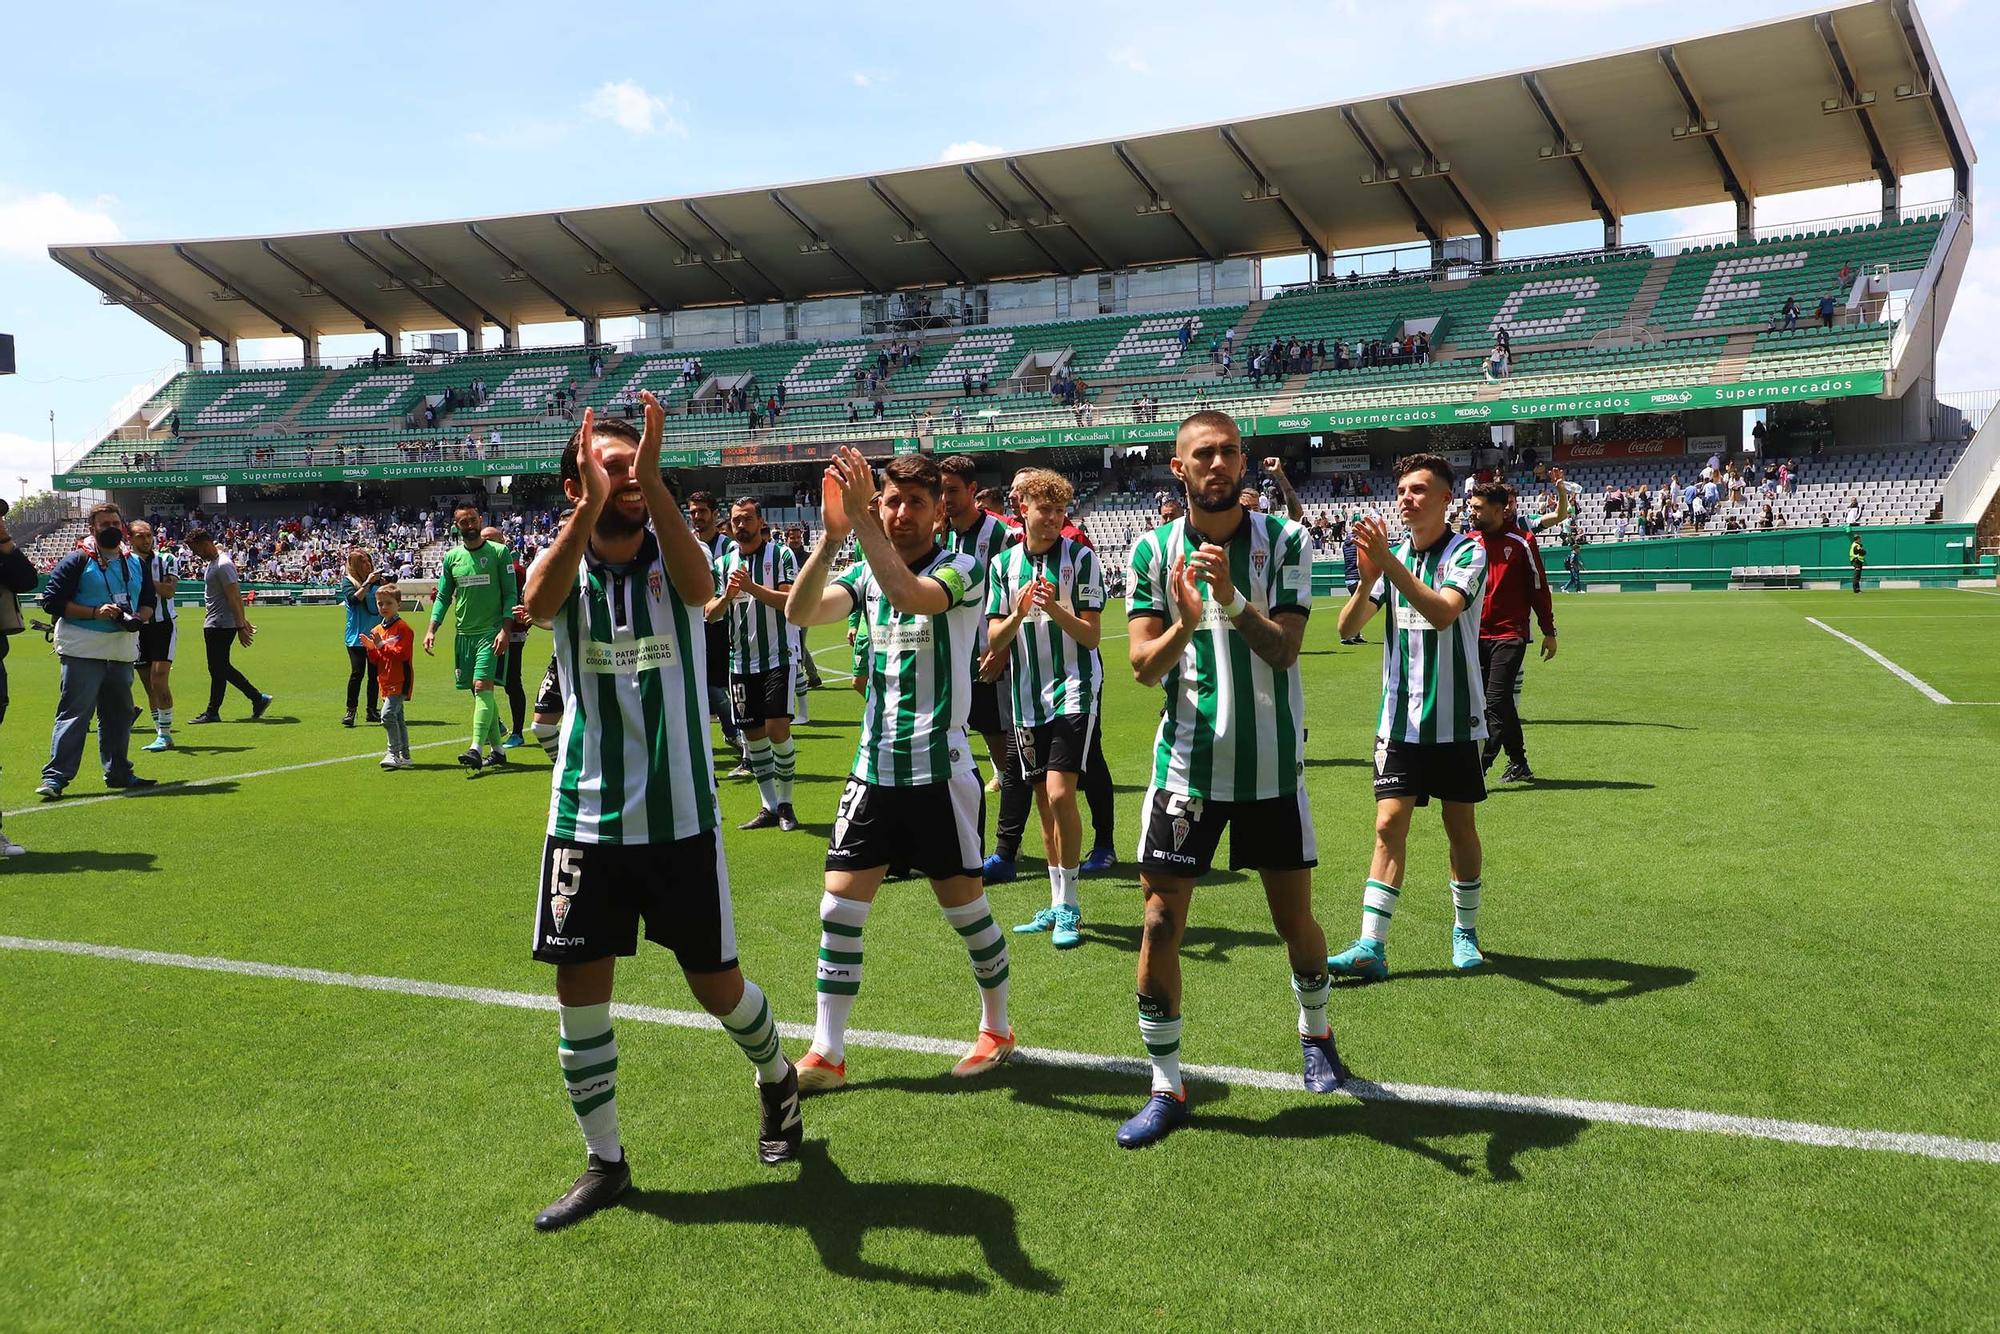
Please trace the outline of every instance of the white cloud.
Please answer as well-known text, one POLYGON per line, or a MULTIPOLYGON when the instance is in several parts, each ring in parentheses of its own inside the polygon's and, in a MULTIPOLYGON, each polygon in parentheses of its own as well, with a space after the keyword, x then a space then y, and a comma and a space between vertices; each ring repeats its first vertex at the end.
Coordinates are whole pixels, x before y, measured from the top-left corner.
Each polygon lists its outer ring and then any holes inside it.
POLYGON ((853 71, 849 77, 855 87, 865 89, 874 86, 875 81, 868 73, 861 71, 853 71))
POLYGON ((23 258, 43 258, 49 244, 110 242, 122 239, 122 232, 110 212, 117 202, 114 196, 102 195, 80 205, 55 192, 39 192, 0 201, 0 256, 23 258))
POLYGON ((643 136, 661 134, 686 137, 686 127, 674 114, 669 102, 629 79, 602 84, 584 105, 584 112, 593 117, 610 121, 631 134, 643 136))
MULTIPOLYGON (((27 477, 27 489, 31 493, 48 489, 50 482, 50 442, 46 436, 38 437, 0 430, 0 491, 11 501, 19 498, 21 488, 17 478, 27 477)), ((58 442, 58 452, 65 458, 76 452, 75 442, 58 442)))
POLYGON ((2000 320, 2000 244, 1975 244, 1970 251, 1938 352, 1937 382, 1940 393, 2000 389, 2000 345, 1985 334, 2000 320))
POLYGON ((1602 17, 1614 11, 1635 9, 1659 5, 1663 0, 1429 0, 1417 7, 1423 22, 1432 32, 1463 37, 1500 28, 1513 28, 1523 21, 1569 18, 1581 19, 1602 17))
POLYGON ((1108 54, 1109 62, 1136 74, 1150 74, 1152 70, 1150 65, 1136 47, 1128 45, 1111 50, 1108 54))
POLYGON ((957 141, 946 146, 939 155, 938 162, 950 162, 996 156, 1005 151, 997 147, 978 141, 957 141))

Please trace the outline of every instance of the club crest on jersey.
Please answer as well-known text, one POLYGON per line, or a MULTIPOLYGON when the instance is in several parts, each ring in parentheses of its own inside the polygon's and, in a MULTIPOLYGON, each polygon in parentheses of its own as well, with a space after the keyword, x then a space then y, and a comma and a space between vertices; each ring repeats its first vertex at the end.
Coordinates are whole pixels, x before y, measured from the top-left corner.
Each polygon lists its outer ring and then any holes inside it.
POLYGON ((553 894, 550 900, 551 919, 558 934, 562 933, 573 902, 570 897, 562 894, 553 894))
POLYGON ((1259 550, 1252 553, 1251 561, 1254 573, 1261 576, 1267 560, 1267 552, 1259 550))
POLYGON ((1184 816, 1178 816, 1173 819, 1171 827, 1174 851, 1179 852, 1191 830, 1191 822, 1184 816))
POLYGON ((649 571, 647 583, 649 593, 652 598, 657 599, 662 595, 664 584, 662 570, 656 566, 649 571))

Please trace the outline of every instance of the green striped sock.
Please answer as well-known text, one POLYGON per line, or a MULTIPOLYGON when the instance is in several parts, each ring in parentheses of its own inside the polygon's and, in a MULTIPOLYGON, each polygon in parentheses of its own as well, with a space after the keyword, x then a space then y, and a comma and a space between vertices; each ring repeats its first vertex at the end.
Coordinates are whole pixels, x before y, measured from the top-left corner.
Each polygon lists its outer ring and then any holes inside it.
POLYGON ((774 762, 773 745, 769 737, 749 739, 747 745, 746 758, 760 792, 761 803, 765 809, 775 809, 778 803, 774 762))
POLYGON ((1476 919, 1481 897, 1482 879, 1476 878, 1468 881, 1454 879, 1450 881, 1455 915, 1455 926, 1472 931, 1476 928, 1476 919))
POLYGON ((757 1069, 760 1083, 775 1083, 783 1080, 788 1063, 781 1049, 780 1038, 765 995, 755 983, 745 979, 743 997, 730 1014, 721 1018, 723 1027, 757 1069))
POLYGON ((1330 975, 1322 970, 1310 975, 1293 973, 1292 985, 1299 1008, 1299 1031, 1301 1035, 1315 1038, 1328 1036, 1330 1032, 1327 1012, 1331 983, 1330 975))
POLYGON ((1177 1014, 1168 1017, 1160 1012, 1165 1008, 1142 993, 1139 997, 1139 1030, 1152 1066, 1152 1092, 1166 1092, 1185 1097, 1185 1091, 1180 1069, 1179 1055, 1182 1032, 1182 1017, 1177 1014))
POLYGON ((1399 890, 1394 886, 1371 878, 1365 882, 1361 937, 1368 940, 1385 941, 1395 906, 1399 898, 1399 890))
POLYGON ((816 1023, 812 1049, 833 1064, 844 1063, 844 1031, 861 983, 863 959, 862 931, 872 903, 823 893, 820 909, 822 930, 816 978, 816 1023))
POLYGON ((606 1162, 622 1159, 615 1099, 617 1048, 610 1020, 610 1002, 583 1006, 559 1006, 559 1060, 572 1106, 590 1152, 606 1162))
POLYGON ((981 1028, 1001 1035, 1011 1032, 1007 1014, 1009 959, 1006 938, 993 919, 987 897, 983 892, 978 898, 963 906, 943 909, 946 919, 964 940, 980 992, 982 1011, 981 1028))
POLYGON ((796 768, 796 745, 789 736, 782 740, 772 742, 771 747, 776 793, 779 805, 791 804, 793 797, 793 785, 796 768))

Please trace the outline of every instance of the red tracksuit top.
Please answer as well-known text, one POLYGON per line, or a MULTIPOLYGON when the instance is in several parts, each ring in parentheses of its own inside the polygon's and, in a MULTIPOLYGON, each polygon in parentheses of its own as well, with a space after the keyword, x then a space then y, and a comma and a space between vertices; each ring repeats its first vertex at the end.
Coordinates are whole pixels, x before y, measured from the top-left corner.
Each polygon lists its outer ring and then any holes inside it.
POLYGON ((1544 637, 1555 637, 1551 592, 1538 545, 1533 533, 1518 523, 1509 523, 1497 536, 1476 533, 1486 552, 1487 570, 1480 634, 1482 640, 1530 640, 1529 613, 1531 605, 1544 637))

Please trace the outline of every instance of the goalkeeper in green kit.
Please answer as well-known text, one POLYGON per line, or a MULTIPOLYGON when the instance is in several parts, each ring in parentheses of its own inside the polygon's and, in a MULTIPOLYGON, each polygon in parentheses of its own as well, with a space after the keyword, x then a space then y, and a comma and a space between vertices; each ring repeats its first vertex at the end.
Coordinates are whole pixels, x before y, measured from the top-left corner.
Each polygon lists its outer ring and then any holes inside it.
POLYGON ((482 537, 482 515, 477 506, 469 502, 457 506, 453 518, 463 543, 446 554, 423 647, 427 655, 433 655, 437 633, 449 607, 456 605, 454 652, 457 688, 473 691, 473 727, 471 745, 458 760, 475 774, 507 762, 501 743, 504 734, 495 687, 503 675, 503 659, 509 648, 510 615, 519 598, 511 551, 482 537))

